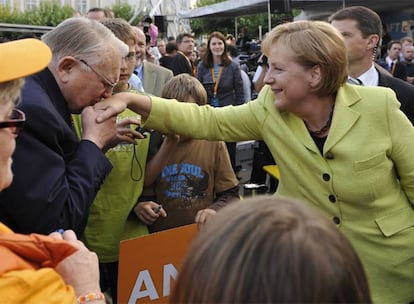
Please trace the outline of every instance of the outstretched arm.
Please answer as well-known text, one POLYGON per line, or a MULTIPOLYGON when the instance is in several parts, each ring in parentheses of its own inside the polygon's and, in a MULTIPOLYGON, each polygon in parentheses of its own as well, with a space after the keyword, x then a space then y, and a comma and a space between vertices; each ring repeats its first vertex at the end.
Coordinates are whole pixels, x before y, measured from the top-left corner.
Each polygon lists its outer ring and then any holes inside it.
POLYGON ((94 105, 95 110, 100 110, 97 118, 97 122, 101 123, 119 113, 123 111, 127 107, 131 110, 141 115, 142 118, 146 119, 149 115, 151 111, 152 103, 150 97, 146 95, 142 95, 124 92, 116 94, 94 105))

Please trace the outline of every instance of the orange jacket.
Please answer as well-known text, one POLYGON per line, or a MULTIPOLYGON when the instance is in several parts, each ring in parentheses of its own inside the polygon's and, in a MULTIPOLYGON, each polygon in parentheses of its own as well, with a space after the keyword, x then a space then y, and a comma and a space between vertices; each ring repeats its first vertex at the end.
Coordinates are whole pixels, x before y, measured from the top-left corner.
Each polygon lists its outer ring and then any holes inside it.
POLYGON ((76 297, 73 288, 65 284, 59 274, 53 269, 61 261, 76 251, 76 249, 66 242, 53 239, 47 236, 35 234, 25 235, 14 233, 6 226, 0 222, 0 302, 5 303, 76 303, 76 297))

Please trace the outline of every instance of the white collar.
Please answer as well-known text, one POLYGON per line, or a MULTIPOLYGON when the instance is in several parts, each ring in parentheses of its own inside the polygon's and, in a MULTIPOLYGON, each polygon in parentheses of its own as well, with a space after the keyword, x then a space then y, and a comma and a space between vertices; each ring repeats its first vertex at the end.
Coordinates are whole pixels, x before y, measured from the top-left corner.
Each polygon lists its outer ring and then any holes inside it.
POLYGON ((379 76, 374 64, 374 62, 371 67, 364 73, 358 77, 357 78, 361 80, 364 86, 378 86, 379 78, 379 76))
POLYGON ((393 59, 395 60, 391 59, 388 55, 385 59, 386 62, 390 67, 392 63, 396 63, 397 61, 397 59, 393 59))

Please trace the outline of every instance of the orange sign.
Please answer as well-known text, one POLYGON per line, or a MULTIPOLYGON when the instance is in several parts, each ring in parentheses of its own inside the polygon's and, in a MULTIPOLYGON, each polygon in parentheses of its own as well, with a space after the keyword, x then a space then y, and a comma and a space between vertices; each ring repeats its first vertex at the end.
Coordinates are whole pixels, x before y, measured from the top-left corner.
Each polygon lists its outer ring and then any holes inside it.
POLYGON ((118 302, 131 304, 140 303, 166 303, 171 292, 178 273, 178 269, 192 241, 197 233, 198 229, 196 224, 192 224, 128 240, 122 241, 120 245, 118 292, 118 302))

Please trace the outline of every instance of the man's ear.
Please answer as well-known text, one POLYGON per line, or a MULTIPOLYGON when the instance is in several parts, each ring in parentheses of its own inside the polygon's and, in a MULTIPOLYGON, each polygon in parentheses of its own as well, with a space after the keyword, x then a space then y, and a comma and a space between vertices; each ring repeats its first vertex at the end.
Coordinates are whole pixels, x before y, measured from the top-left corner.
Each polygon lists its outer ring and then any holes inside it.
POLYGON ((79 64, 79 63, 74 57, 70 56, 65 56, 59 60, 56 66, 56 72, 58 79, 59 77, 60 82, 65 83, 69 80, 70 76, 70 75, 73 71, 72 70, 75 65, 79 64))
POLYGON ((375 48, 380 46, 380 39, 379 35, 375 34, 371 34, 368 38, 368 42, 367 46, 369 50, 371 50, 375 48))

